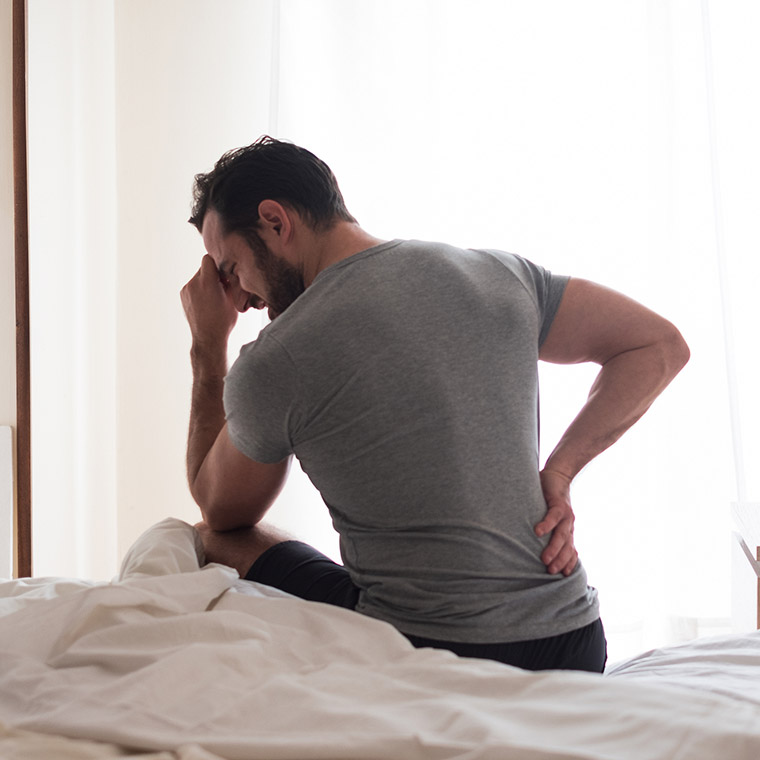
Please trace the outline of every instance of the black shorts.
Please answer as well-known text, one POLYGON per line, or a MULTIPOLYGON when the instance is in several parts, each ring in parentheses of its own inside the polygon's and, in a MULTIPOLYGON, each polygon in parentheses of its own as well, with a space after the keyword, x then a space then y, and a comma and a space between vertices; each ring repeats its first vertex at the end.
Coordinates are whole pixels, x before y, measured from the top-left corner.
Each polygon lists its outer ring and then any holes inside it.
MULTIPOLYGON (((503 663, 530 670, 564 669, 603 672, 607 657, 606 641, 602 621, 598 619, 587 626, 562 634, 546 638, 513 642, 480 644, 442 641, 404 634, 414 646, 447 649, 460 656, 495 660, 503 663)), ((322 602, 354 610, 359 600, 359 589, 353 584, 346 569, 309 545, 299 541, 285 541, 272 547, 262 554, 246 574, 245 579, 274 587, 306 600, 322 602)))

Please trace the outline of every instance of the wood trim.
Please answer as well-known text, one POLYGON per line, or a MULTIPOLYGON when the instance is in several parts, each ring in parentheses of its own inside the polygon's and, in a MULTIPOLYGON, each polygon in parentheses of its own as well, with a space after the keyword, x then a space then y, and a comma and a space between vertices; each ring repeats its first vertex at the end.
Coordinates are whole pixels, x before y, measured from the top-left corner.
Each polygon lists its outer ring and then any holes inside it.
POLYGON ((17 573, 19 577, 30 577, 32 571, 31 468, 31 411, 29 313, 29 253, 27 175, 26 73, 26 0, 13 0, 12 36, 13 40, 13 141, 14 209, 15 289, 16 313, 16 385, 17 407, 16 450, 16 539, 17 573))

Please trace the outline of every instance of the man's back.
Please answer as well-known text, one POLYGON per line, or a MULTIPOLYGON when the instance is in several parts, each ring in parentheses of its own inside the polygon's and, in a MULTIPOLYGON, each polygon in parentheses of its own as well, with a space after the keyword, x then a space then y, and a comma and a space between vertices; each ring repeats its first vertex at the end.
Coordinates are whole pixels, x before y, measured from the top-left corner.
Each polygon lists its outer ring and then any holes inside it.
POLYGON ((462 250, 435 244, 393 241, 359 253, 324 270, 300 298, 242 351, 226 382, 225 398, 230 434, 236 446, 255 461, 275 462, 294 452, 328 505, 341 539, 342 559, 362 593, 357 610, 392 623, 405 633, 450 641, 501 642, 550 636, 578 628, 598 618, 597 603, 580 567, 569 577, 548 575, 539 555, 545 543, 532 530, 547 512, 538 477, 538 349, 549 328, 566 282, 510 254, 462 250))

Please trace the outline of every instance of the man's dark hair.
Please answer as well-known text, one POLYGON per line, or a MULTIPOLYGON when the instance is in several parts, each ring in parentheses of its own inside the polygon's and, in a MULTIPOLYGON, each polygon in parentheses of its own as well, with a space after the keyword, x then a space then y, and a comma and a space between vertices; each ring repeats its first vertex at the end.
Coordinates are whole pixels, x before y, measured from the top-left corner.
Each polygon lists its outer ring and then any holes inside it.
POLYGON ((206 212, 212 208, 219 214, 224 234, 238 232, 247 237, 255 237, 259 219, 258 206, 265 199, 274 200, 297 211, 314 230, 327 229, 337 221, 357 222, 347 209, 335 177, 327 164, 310 152, 289 142, 277 140, 268 136, 262 136, 251 145, 229 151, 218 160, 211 172, 195 175, 193 210, 189 222, 201 231, 206 212))

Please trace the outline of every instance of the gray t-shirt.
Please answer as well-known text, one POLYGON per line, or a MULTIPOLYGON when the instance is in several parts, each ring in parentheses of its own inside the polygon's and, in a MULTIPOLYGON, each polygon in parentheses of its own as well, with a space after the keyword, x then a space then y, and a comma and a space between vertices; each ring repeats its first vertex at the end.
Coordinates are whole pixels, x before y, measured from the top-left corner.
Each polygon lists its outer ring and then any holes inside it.
POLYGON ((341 558, 361 592, 357 611, 389 622, 403 632, 434 639, 478 643, 506 642, 561 634, 592 622, 599 616, 596 595, 580 565, 569 577, 549 575, 539 557, 549 538, 538 539, 533 528, 547 512, 539 481, 537 360, 539 347, 550 327, 567 281, 515 255, 491 250, 464 250, 442 244, 395 240, 364 251, 323 270, 308 289, 252 343, 245 345, 226 379, 224 399, 230 436, 235 446, 253 460, 272 463, 294 454, 326 503, 340 537, 341 558))

